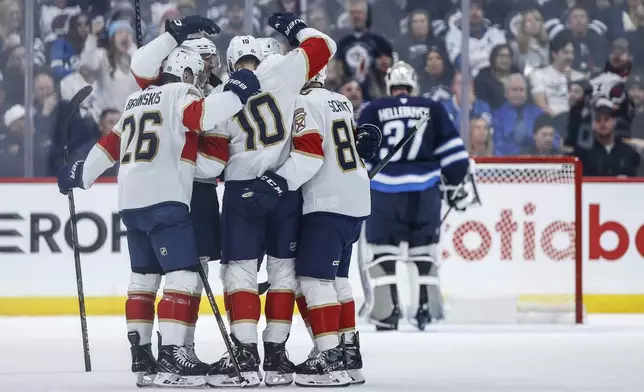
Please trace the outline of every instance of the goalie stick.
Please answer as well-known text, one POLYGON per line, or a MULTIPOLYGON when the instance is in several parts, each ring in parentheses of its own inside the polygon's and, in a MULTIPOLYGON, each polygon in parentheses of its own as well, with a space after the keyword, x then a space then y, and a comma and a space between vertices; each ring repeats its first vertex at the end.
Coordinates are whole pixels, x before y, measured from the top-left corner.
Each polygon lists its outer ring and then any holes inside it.
MULTIPOLYGON (((76 212, 73 191, 70 190, 68 194, 67 193, 70 215, 72 244, 74 256, 78 298, 81 328, 85 367, 86 372, 91 372, 91 363, 88 332, 85 303, 80 257, 80 253, 78 237, 76 212)), ((68 109, 69 111, 62 124, 63 140, 64 140, 63 153, 64 164, 67 165, 69 160, 68 137, 68 130, 69 124, 73 116, 79 110, 81 103, 92 93, 93 89, 89 84, 77 92, 70 101, 68 109)))

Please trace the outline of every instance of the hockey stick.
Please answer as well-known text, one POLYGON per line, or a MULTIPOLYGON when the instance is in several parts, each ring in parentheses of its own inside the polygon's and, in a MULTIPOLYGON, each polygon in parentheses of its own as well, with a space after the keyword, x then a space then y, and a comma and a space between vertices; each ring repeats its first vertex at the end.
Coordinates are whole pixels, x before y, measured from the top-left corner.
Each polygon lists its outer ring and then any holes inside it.
POLYGON ((224 322, 220 311, 215 301, 215 299, 206 274, 202 264, 199 261, 198 266, 198 273, 203 283, 205 292, 215 317, 229 356, 235 369, 235 372, 239 380, 240 386, 244 387, 247 382, 242 376, 240 366, 235 356, 231 342, 224 322))
POLYGON ((405 137, 396 144, 385 157, 376 164, 369 173, 369 178, 372 179, 390 162, 394 155, 396 155, 415 135, 425 124, 431 117, 430 113, 428 112, 421 117, 411 131, 405 135, 405 137))
POLYGON ((136 0, 134 1, 135 13, 135 26, 136 40, 137 48, 141 48, 143 45, 142 29, 141 14, 141 9, 140 0, 136 0))
MULTIPOLYGON (((91 363, 87 323, 85 303, 80 257, 75 204, 73 190, 68 192, 68 200, 70 215, 71 229, 73 250, 74 256, 78 299, 84 355, 85 369, 86 373, 91 371, 91 363)), ((68 130, 69 124, 73 116, 79 109, 82 102, 92 93, 93 89, 91 86, 86 86, 77 92, 70 101, 69 108, 69 113, 62 124, 62 128, 64 144, 64 164, 67 165, 69 160, 68 137, 68 130)))

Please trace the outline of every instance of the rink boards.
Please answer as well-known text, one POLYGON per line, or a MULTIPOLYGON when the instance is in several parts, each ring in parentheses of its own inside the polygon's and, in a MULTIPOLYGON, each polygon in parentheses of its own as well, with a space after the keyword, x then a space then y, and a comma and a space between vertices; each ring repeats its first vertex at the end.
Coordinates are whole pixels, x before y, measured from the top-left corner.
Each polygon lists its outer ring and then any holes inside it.
MULTIPOLYGON (((484 206, 470 210, 465 214, 452 213, 443 229, 441 256, 443 262, 441 283, 445 294, 471 297, 503 295, 532 296, 544 301, 554 301, 573 293, 575 275, 569 228, 574 218, 570 192, 554 184, 532 188, 528 185, 487 186, 480 184, 484 206), (556 194, 560 203, 544 202, 546 195, 556 194)), ((36 182, 0 182, 0 315, 47 315, 76 314, 78 309, 73 254, 70 245, 68 199, 59 194, 54 181, 36 182)), ((582 230, 585 306, 589 313, 644 313, 644 220, 639 209, 644 196, 644 182, 596 179, 583 184, 583 219, 582 230)), ((79 233, 84 283, 88 314, 97 315, 122 314, 129 275, 129 265, 124 229, 118 215, 115 183, 97 183, 91 190, 75 192, 79 223, 79 233)), ((356 298, 360 303, 361 286, 354 261, 351 274, 356 298)), ((217 293, 221 293, 215 263, 210 273, 211 284, 217 293)), ((202 311, 207 311, 207 301, 202 301, 202 311)))

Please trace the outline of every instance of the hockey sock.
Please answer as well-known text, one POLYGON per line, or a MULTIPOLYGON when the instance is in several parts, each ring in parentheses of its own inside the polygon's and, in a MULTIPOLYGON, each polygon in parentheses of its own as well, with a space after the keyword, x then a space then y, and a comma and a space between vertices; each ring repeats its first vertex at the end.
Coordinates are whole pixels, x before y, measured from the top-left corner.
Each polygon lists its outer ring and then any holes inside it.
MULTIPOLYGON (((203 283, 199 277, 197 288, 195 293, 191 302, 194 323, 192 326, 188 326, 184 343, 187 345, 193 345, 194 341, 196 325, 197 319, 198 321, 198 316, 203 289, 203 283)), ((208 265, 209 257, 200 257, 200 261, 202 264, 206 276, 208 276, 208 265)))
POLYGON ((196 272, 186 271, 175 271, 167 274, 164 289, 163 296, 158 306, 159 328, 163 341, 163 345, 175 345, 180 346, 184 345, 188 327, 194 327, 195 319, 195 315, 193 302, 195 299, 194 295, 197 288, 199 277, 196 272))
POLYGON ((337 300, 337 295, 333 286, 333 282, 309 278, 301 278, 299 283, 307 303, 307 316, 315 338, 315 342, 319 351, 325 351, 335 347, 339 344, 339 322, 341 307, 337 300))
POLYGON ((246 344, 251 343, 256 345, 258 341, 257 332, 257 324, 260 318, 261 308, 260 298, 257 289, 257 260, 243 260, 241 261, 231 261, 227 267, 224 279, 224 286, 228 294, 230 305, 230 320, 231 332, 241 343, 246 344))
POLYGON ((230 317, 231 311, 229 294, 226 288, 225 282, 224 280, 228 265, 224 264, 220 264, 220 279, 222 283, 223 291, 223 296, 224 306, 228 323, 230 325, 231 322, 230 317))
POLYGON ((308 318, 308 312, 306 300, 304 296, 301 292, 298 292, 296 300, 297 305, 301 316, 304 322, 310 337, 315 345, 315 338, 312 331, 308 318))
POLYGON ((345 339, 346 343, 352 343, 355 335, 356 323, 356 318, 355 303, 352 294, 352 289, 348 278, 343 278, 337 277, 333 284, 336 291, 338 300, 341 305, 341 309, 339 317, 339 331, 345 339))
POLYGON ((151 343, 154 322, 155 310, 155 301, 156 295, 161 279, 160 274, 140 274, 132 272, 131 279, 128 289, 128 296, 125 307, 127 327, 128 332, 138 332, 140 339, 140 345, 145 345, 151 343))
POLYGON ((295 301, 295 290, 297 286, 294 267, 294 259, 279 259, 268 256, 267 266, 268 280, 272 283, 266 297, 265 312, 267 325, 263 333, 263 342, 282 343, 286 341, 290 333, 295 301))

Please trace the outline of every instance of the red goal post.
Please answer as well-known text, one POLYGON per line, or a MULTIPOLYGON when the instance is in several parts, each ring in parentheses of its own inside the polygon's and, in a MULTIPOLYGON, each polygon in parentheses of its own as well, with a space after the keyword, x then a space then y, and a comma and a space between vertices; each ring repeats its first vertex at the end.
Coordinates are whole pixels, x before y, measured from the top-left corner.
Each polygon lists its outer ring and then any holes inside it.
MULTIPOLYGON (((502 186, 512 184, 546 184, 569 185, 572 196, 571 214, 574 218, 573 226, 574 230, 574 321, 579 324, 583 323, 584 317, 583 294, 582 220, 582 169, 581 162, 576 157, 560 156, 518 156, 514 157, 475 157, 477 172, 477 182, 482 188, 492 184, 498 184, 502 186)), ((482 193, 482 209, 486 208, 485 192, 482 193)), ((558 196, 553 194, 554 199, 558 196)), ((554 200, 547 203, 558 201, 554 200)))

